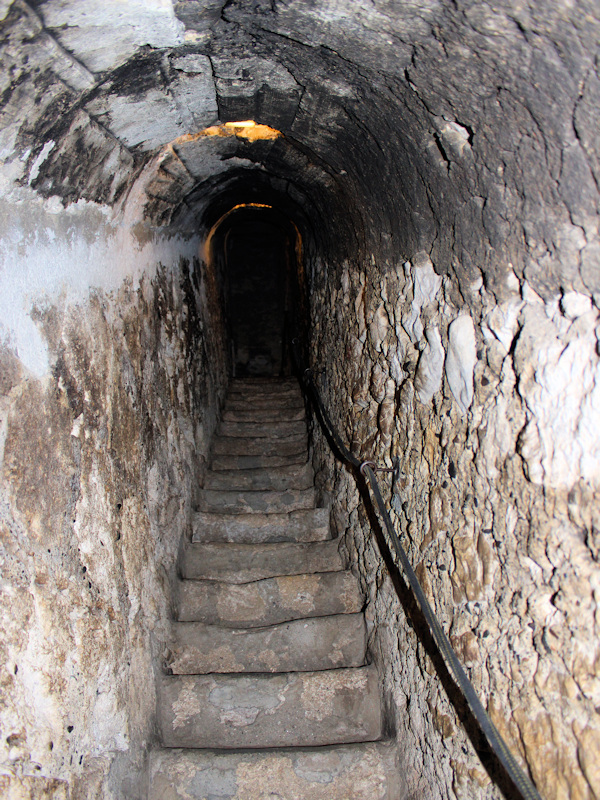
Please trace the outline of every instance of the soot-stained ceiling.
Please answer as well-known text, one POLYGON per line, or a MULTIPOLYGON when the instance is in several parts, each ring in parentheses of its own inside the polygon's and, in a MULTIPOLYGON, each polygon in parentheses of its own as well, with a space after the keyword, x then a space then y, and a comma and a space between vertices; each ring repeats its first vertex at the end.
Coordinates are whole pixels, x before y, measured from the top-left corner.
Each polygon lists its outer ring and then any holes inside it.
POLYGON ((300 222, 305 236, 330 261, 367 256, 396 261, 426 250, 438 272, 454 271, 463 289, 481 281, 501 299, 506 271, 513 270, 544 296, 562 286, 591 294, 600 291, 598 223, 600 89, 597 52, 600 24, 594 2, 443 2, 338 0, 321 4, 306 0, 102 2, 91 0, 2 2, 2 98, 0 146, 5 165, 5 192, 14 181, 69 204, 82 198, 110 206, 123 201, 137 176, 144 173, 147 186, 146 216, 151 225, 187 233, 204 226, 230 203, 265 200, 277 203, 300 222), (251 119, 282 134, 271 138, 201 134, 212 126, 251 119))

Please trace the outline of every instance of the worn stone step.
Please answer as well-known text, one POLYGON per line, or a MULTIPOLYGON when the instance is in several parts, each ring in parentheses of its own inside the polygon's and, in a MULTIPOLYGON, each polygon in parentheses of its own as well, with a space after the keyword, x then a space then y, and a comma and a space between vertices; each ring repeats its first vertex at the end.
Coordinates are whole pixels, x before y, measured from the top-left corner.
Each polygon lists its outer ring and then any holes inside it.
POLYGON ((310 509, 315 507, 315 487, 299 490, 290 489, 281 491, 235 491, 213 490, 201 490, 199 494, 199 502, 200 510, 207 512, 226 513, 281 513, 304 509, 310 509))
POLYGON ((270 420, 265 422, 222 422, 220 426, 219 435, 224 437, 239 438, 268 438, 272 439, 287 438, 294 436, 302 436, 306 434, 306 424, 304 420, 297 422, 270 420))
POLYGON ((303 399, 302 393, 297 385, 295 388, 291 387, 279 390, 273 390, 265 389, 260 391, 250 388, 238 388, 229 392, 226 399, 231 402, 242 400, 251 403, 255 401, 260 401, 265 400, 273 402, 280 402, 293 401, 298 402, 303 399))
POLYGON ((209 489, 236 491, 247 490, 269 490, 306 489, 314 485, 314 473, 311 463, 307 462, 299 465, 296 464, 274 468, 246 469, 240 469, 215 471, 211 470, 206 473, 204 488, 209 489))
POLYGON ((193 516, 192 542, 232 542, 241 543, 284 542, 309 542, 330 539, 329 508, 309 509, 278 514, 211 514, 197 511, 193 516))
POLYGON ((304 464, 307 462, 308 454, 306 450, 303 450, 291 455, 244 455, 212 454, 211 461, 211 469, 215 472, 225 470, 266 469, 270 469, 304 464))
POLYGON ((163 745, 168 747, 221 748, 305 747, 371 741, 381 738, 381 714, 377 673, 373 666, 312 672, 251 675, 165 676, 159 682, 158 716, 163 745))
POLYGON ((243 673, 312 671, 364 665, 366 644, 366 628, 363 613, 356 613, 296 620, 263 628, 249 629, 229 629, 192 622, 174 623, 166 666, 175 674, 243 673))
POLYGON ((241 394, 251 396, 271 396, 275 397, 286 396, 292 394, 297 395, 301 395, 301 389, 299 384, 296 380, 281 382, 272 381, 261 383, 260 382, 240 381, 235 380, 229 385, 228 396, 233 396, 237 394, 241 394))
POLYGON ((339 571, 343 566, 338 549, 339 541, 330 539, 326 541, 306 543, 281 543, 253 544, 223 543, 189 544, 181 557, 180 566, 182 577, 189 580, 221 580, 232 583, 245 583, 277 576, 339 571))
POLYGON ((273 577, 243 584, 235 584, 219 581, 207 581, 183 580, 176 584, 176 595, 177 620, 182 621, 197 621, 227 627, 262 627, 296 619, 357 612, 362 609, 363 601, 356 577, 349 570, 323 573, 273 577))
POLYGON ((280 456, 295 455, 307 452, 307 437, 306 430, 301 434, 272 439, 261 437, 233 437, 217 436, 214 441, 212 452, 217 455, 231 455, 240 456, 247 455, 256 456, 275 455, 280 456))
POLYGON ((297 387, 299 386, 297 378, 292 375, 286 375, 284 376, 255 376, 233 377, 230 383, 230 387, 243 386, 267 386, 269 387, 283 385, 283 386, 290 385, 297 387))
POLYGON ((301 395, 271 396, 266 395, 249 397, 241 394, 226 397, 224 408, 228 411, 250 409, 262 411, 284 411, 305 409, 304 401, 301 395))
POLYGON ((296 422, 300 421, 305 422, 306 416, 304 406, 297 408, 282 408, 276 409, 247 407, 249 406, 245 404, 237 409, 226 408, 222 415, 223 422, 236 422, 267 423, 272 421, 281 422, 296 422))
POLYGON ((265 410, 270 409, 276 413, 278 409, 283 411, 292 409, 297 410, 304 407, 304 399, 300 393, 272 394, 264 394, 254 395, 238 393, 228 396, 225 401, 225 408, 227 411, 234 410, 239 410, 243 408, 255 408, 265 410))
POLYGON ((268 385, 287 384, 292 384, 298 386, 297 378, 293 375, 279 375, 275 376, 243 376, 233 377, 229 385, 245 384, 256 385, 264 384, 268 385))
POLYGON ((383 742, 365 743, 314 748, 259 750, 240 752, 218 752, 207 750, 158 750, 151 753, 149 767, 149 800, 279 800, 404 800, 408 795, 395 743, 383 742))

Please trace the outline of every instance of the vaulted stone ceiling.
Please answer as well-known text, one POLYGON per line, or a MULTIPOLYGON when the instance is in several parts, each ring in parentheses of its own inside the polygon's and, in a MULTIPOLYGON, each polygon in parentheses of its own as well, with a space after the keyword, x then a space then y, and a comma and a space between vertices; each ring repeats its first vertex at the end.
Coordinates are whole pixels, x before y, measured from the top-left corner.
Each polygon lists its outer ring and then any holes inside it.
POLYGON ((41 0, 29 4, 4 2, 2 155, 11 164, 10 177, 69 203, 81 198, 112 204, 125 196, 135 175, 146 169, 147 217, 153 224, 191 232, 217 198, 224 209, 241 199, 270 198, 303 220, 316 245, 339 258, 358 250, 385 258, 427 250, 439 272, 455 270, 465 287, 481 278, 501 298, 508 263, 544 296, 561 286, 587 292, 600 290, 597 218, 600 151, 598 140, 600 87, 595 52, 600 26, 592 3, 377 2, 236 1, 222 2, 93 2, 89 0, 41 0), (194 136, 214 123, 251 119, 281 131, 280 137, 252 142, 242 137, 194 136))

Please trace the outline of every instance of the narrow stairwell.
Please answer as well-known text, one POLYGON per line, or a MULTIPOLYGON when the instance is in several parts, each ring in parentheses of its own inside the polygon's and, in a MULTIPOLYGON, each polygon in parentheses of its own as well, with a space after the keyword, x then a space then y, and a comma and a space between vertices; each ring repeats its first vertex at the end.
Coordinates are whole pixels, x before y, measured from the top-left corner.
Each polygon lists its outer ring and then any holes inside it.
POLYGON ((251 379, 233 381, 201 497, 202 510, 196 514, 192 538, 183 552, 168 670, 158 685, 158 716, 163 746, 151 755, 149 800, 401 800, 395 744, 383 741, 380 697, 376 669, 365 662, 366 634, 362 599, 356 578, 343 568, 336 541, 330 538, 328 509, 316 507, 314 476, 308 459, 305 411, 297 382, 289 379, 251 379))

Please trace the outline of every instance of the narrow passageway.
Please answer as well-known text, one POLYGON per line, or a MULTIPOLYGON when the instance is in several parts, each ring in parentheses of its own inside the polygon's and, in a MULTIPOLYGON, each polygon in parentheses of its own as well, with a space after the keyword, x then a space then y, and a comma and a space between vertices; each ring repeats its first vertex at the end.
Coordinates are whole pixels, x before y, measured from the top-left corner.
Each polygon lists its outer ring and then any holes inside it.
POLYGON ((0 795, 16 800, 145 800, 150 797, 312 798, 421 797, 433 800, 496 800, 512 792, 465 712, 377 543, 355 474, 335 456, 314 415, 300 402, 287 343, 293 335, 340 437, 358 458, 396 471, 380 473, 385 505, 428 600, 490 718, 543 800, 597 800, 600 796, 600 616, 598 612, 600 451, 599 13, 592 0, 383 2, 284 0, 0 0, 0 629, 0 795))

